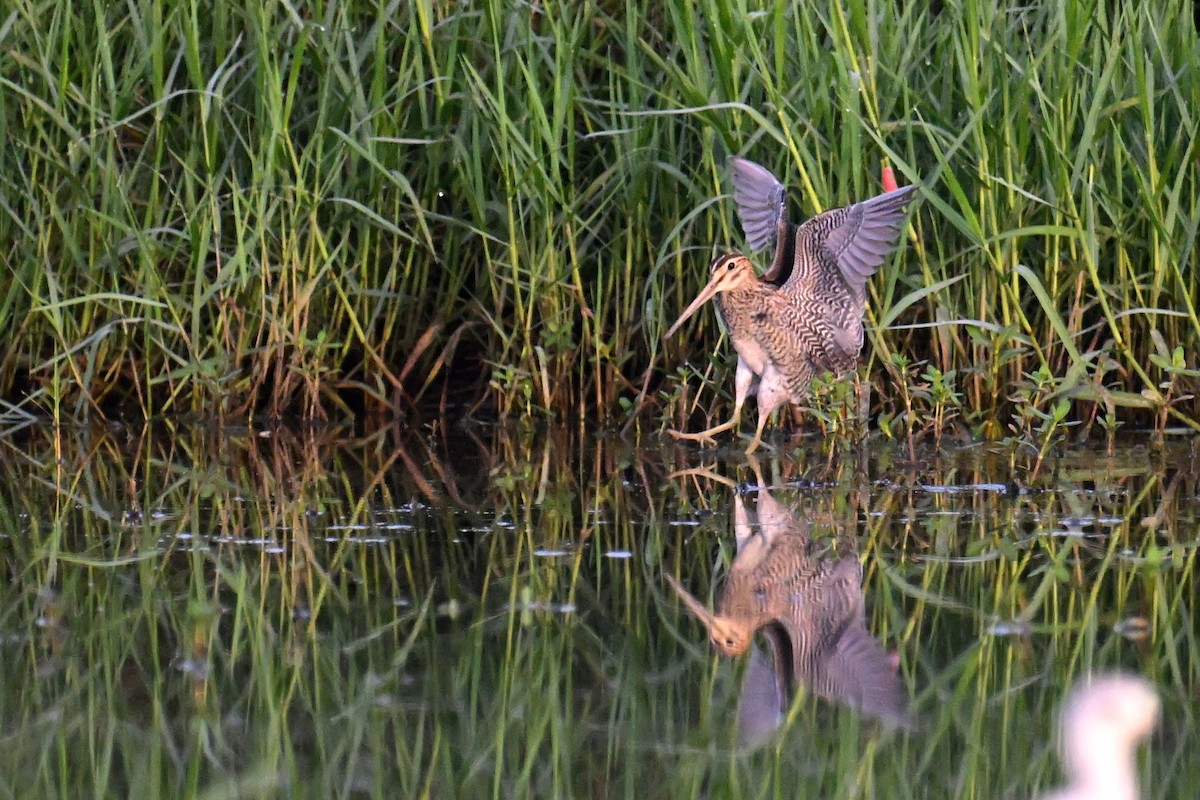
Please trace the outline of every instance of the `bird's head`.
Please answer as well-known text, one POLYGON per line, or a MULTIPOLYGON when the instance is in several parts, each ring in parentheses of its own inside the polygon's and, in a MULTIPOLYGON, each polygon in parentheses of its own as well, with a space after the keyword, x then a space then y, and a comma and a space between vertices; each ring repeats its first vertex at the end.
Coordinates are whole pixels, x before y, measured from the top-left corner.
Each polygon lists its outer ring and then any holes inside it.
POLYGON ((748 649, 750 642, 749 632, 744 624, 740 624, 735 620, 714 616, 708 621, 710 639, 719 651, 728 656, 739 656, 748 649))
POLYGON ((718 293, 737 289, 751 284, 757 281, 758 277, 752 264, 746 256, 740 253, 718 255, 711 264, 709 281, 663 337, 669 337, 706 302, 718 293))
POLYGON ((668 582, 690 611, 705 624, 709 631, 710 638, 716 648, 726 656, 739 656, 748 649, 752 633, 746 624, 733 619, 712 614, 707 608, 689 593, 671 575, 664 575, 668 582))

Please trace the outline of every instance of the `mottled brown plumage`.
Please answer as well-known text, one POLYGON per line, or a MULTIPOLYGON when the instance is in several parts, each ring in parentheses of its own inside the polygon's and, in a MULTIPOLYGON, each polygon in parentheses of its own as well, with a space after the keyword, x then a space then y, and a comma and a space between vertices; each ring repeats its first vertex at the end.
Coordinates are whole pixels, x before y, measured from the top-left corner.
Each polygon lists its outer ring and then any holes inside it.
POLYGON ((759 279, 750 260, 740 253, 718 256, 710 266, 710 281, 665 335, 670 336, 704 303, 714 297, 739 357, 735 385, 735 409, 730 421, 696 434, 676 433, 677 437, 710 440, 715 433, 736 427, 746 396, 757 389, 759 418, 748 452, 757 448, 767 418, 777 407, 803 399, 813 378, 828 371, 840 375, 854 369, 863 339, 862 317, 865 309, 866 282, 895 246, 914 186, 898 189, 851 206, 827 211, 796 227, 786 219, 786 190, 764 167, 736 157, 731 162, 735 202, 752 249, 776 245, 771 268, 759 279))
MULTIPOLYGON (((740 496, 735 496, 735 527, 738 539, 737 554, 717 595, 715 613, 709 611, 668 574, 667 580, 692 613, 707 625, 712 642, 724 654, 737 657, 748 650, 755 632, 764 631, 775 667, 773 684, 766 682, 762 668, 754 670, 755 683, 744 687, 743 704, 758 709, 757 714, 775 713, 780 721, 797 686, 806 686, 819 696, 896 723, 907 723, 907 698, 893 666, 877 641, 866 631, 861 564, 855 556, 838 559, 814 558, 805 525, 764 490, 759 490, 756 516, 748 513, 740 496)), ((744 719, 742 725, 751 729, 770 727, 759 720, 744 719)))

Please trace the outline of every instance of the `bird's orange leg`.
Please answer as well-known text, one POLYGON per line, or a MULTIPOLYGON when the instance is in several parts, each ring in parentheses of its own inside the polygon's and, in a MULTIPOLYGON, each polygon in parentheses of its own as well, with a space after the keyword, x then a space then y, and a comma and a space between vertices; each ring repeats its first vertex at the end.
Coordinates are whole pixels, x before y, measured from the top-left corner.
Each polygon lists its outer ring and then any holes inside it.
POLYGON ((760 412, 757 423, 755 435, 745 450, 746 454, 753 453, 761 443, 763 430, 766 423, 770 415, 770 412, 764 413, 760 412))
POLYGON ((726 422, 715 426, 704 431, 693 433, 689 433, 676 430, 668 430, 669 435, 676 439, 695 440, 716 443, 713 435, 736 427, 739 421, 740 415, 740 407, 736 407, 732 418, 726 422))
POLYGON ((687 433, 675 430, 667 431, 674 439, 696 440, 715 443, 714 434, 736 428, 739 422, 742 406, 757 376, 739 356, 735 380, 735 405, 732 417, 726 422, 697 433, 687 433))

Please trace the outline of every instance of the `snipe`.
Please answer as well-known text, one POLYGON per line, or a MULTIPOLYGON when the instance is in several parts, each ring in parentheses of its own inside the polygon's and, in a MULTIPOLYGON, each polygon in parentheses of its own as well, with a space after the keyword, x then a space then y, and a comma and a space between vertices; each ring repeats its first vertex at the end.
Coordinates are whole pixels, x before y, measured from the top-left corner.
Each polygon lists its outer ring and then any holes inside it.
POLYGON ((782 722, 797 687, 804 686, 817 695, 896 724, 909 725, 906 694, 891 660, 866 628, 861 564, 855 555, 837 559, 814 557, 806 526, 793 513, 760 488, 755 514, 748 512, 740 495, 735 495, 735 527, 738 551, 718 592, 713 613, 669 575, 664 576, 689 610, 704 623, 717 650, 734 657, 749 651, 755 633, 762 632, 770 649, 774 675, 753 662, 745 680, 756 682, 743 688, 739 725, 744 744, 760 741, 782 722))
POLYGON ((759 278, 749 259, 740 252, 718 256, 710 265, 710 281, 665 334, 669 337, 708 300, 714 298, 738 355, 734 411, 730 420, 698 433, 671 432, 675 437, 711 441, 714 434, 736 427, 746 397, 757 390, 759 415, 755 434, 746 451, 751 453, 760 444, 765 421, 779 406, 802 401, 813 378, 828 371, 840 376, 854 368, 863 342, 862 318, 865 308, 867 280, 896 246, 905 214, 916 187, 907 186, 850 206, 827 211, 796 227, 787 220, 786 188, 767 170, 754 162, 735 157, 730 159, 737 210, 752 249, 776 246, 771 268, 759 278))

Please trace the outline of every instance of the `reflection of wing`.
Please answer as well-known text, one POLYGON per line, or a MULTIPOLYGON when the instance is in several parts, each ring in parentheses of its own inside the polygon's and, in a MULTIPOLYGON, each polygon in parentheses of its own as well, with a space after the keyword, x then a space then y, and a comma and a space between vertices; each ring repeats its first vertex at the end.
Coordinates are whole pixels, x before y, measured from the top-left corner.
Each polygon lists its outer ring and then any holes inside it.
POLYGON ((907 698, 896 672, 883 649, 865 628, 861 578, 861 565, 856 558, 846 558, 835 563, 802 595, 794 595, 787 618, 780 620, 792 638, 794 679, 806 685, 819 696, 897 724, 907 724, 907 698))
POLYGON ((853 205, 828 211, 810 219, 796 230, 794 266, 782 290, 793 297, 816 300, 832 310, 850 306, 857 308, 859 316, 865 301, 865 283, 896 246, 907 207, 917 186, 907 186, 853 205))
POLYGON ((753 749, 764 743, 781 725, 791 704, 790 677, 781 658, 791 646, 774 625, 768 625, 764 630, 770 645, 770 657, 756 647, 750 647, 749 662, 744 673, 737 709, 738 744, 742 747, 753 749))
POLYGON ((775 501, 765 488, 759 490, 755 512, 749 512, 740 494, 734 498, 738 553, 718 592, 715 613, 711 614, 667 576, 690 610, 710 628, 710 636, 722 652, 735 656, 751 649, 738 707, 739 741, 748 748, 761 744, 781 725, 799 683, 819 696, 896 724, 908 725, 907 693, 885 651, 866 629, 862 586, 862 566, 856 556, 834 559, 813 558, 806 525, 795 511, 775 501), (770 659, 751 645, 752 636, 761 630, 770 648, 770 659))
POLYGON ((769 170, 754 162, 737 157, 730 157, 729 163, 734 189, 733 195, 737 208, 737 212, 751 249, 758 250, 774 245, 775 249, 772 265, 761 278, 777 285, 784 282, 791 267, 793 238, 791 234, 791 225, 787 219, 787 199, 786 189, 769 170))
POLYGON ((835 647, 822 665, 822 674, 813 677, 813 690, 831 700, 887 721, 904 725, 908 724, 907 697, 896 672, 884 650, 859 621, 852 621, 844 630, 835 647))

